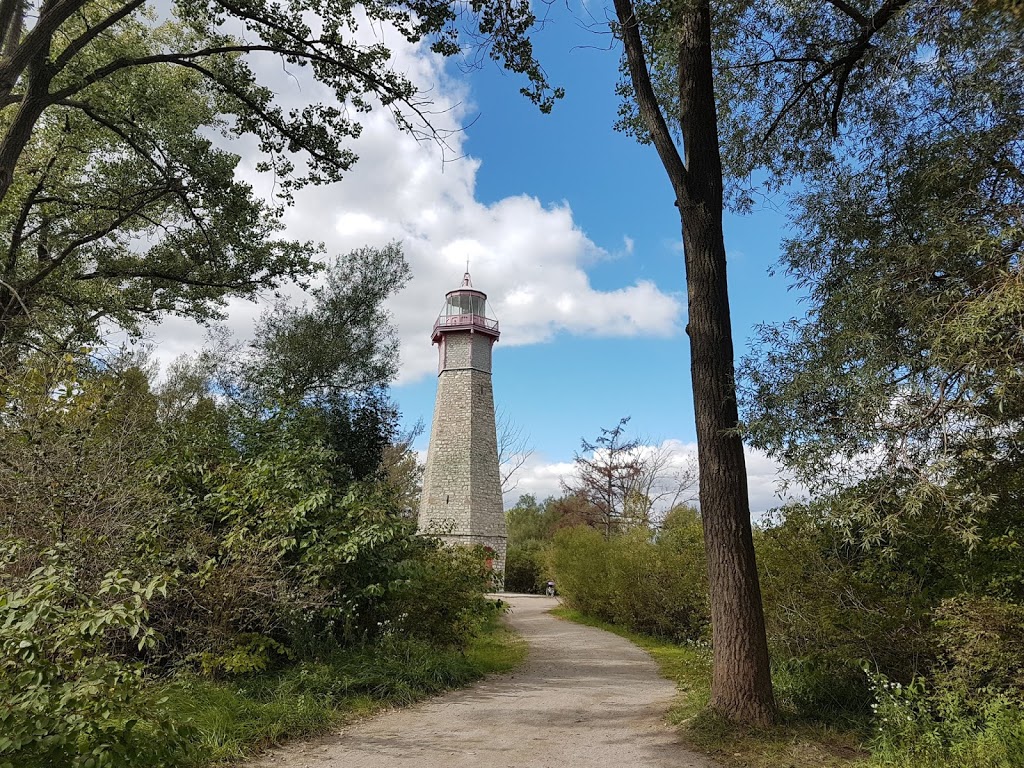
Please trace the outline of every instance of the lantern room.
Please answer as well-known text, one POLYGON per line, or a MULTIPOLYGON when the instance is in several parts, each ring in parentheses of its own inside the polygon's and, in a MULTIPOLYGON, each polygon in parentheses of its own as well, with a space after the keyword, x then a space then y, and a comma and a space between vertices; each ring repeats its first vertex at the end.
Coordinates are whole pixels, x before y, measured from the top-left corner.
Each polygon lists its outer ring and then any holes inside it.
POLYGON ((447 293, 444 306, 434 325, 432 339, 433 343, 440 343, 443 333, 455 331, 481 332, 497 339, 500 334, 497 319, 488 317, 486 294, 473 288, 469 272, 467 270, 460 287, 447 293))

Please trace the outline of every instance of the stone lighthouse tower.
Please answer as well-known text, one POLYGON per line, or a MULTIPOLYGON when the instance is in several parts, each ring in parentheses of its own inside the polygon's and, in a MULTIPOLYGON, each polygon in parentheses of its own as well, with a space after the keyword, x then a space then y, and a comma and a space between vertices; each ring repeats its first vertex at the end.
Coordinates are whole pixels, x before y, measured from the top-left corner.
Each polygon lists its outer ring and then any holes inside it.
POLYGON ((486 294, 473 288, 468 270, 460 287, 447 293, 444 306, 433 327, 432 342, 439 346, 438 384, 419 514, 419 531, 437 536, 449 544, 484 545, 494 550, 494 568, 500 580, 503 576, 506 550, 506 530, 500 482, 491 371, 492 347, 499 337, 498 321, 488 317, 486 294))

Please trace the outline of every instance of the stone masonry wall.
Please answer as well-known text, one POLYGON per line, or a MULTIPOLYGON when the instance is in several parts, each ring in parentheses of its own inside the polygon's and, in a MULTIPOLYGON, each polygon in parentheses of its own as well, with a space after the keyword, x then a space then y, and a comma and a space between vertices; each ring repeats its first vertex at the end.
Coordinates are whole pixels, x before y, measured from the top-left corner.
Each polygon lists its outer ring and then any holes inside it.
POLYGON ((495 550, 495 570, 503 574, 506 546, 506 532, 499 473, 492 385, 490 371, 492 339, 484 334, 458 331, 445 333, 439 378, 419 516, 419 527, 422 532, 433 534, 452 544, 483 544, 495 550))

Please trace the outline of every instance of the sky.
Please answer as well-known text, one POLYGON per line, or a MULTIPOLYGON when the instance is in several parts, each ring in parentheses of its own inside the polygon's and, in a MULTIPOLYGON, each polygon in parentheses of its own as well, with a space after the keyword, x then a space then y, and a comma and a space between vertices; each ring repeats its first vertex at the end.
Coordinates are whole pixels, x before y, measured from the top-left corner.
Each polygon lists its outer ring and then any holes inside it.
MULTIPOLYGON (((425 455, 436 388, 436 353, 429 334, 447 291, 459 286, 468 259, 474 286, 488 294, 490 308, 500 322, 501 338, 494 350, 493 379, 496 406, 526 436, 533 451, 505 500, 511 506, 521 493, 558 494, 581 442, 629 416, 629 435, 673 454, 680 465, 695 453, 680 223, 669 184, 654 149, 614 130, 619 52, 610 36, 600 32, 604 11, 592 0, 588 17, 557 3, 534 40, 537 54, 552 82, 565 88, 566 96, 545 116, 518 91, 524 83, 489 61, 443 61, 423 48, 404 44, 392 30, 363 26, 358 34, 390 45, 398 67, 431 98, 434 124, 447 134, 444 146, 401 133, 382 109, 365 116, 363 134, 353 146, 361 159, 339 184, 302 190, 285 216, 288 237, 325 243, 328 255, 341 255, 357 247, 401 240, 412 271, 412 281, 388 303, 400 343, 400 372, 392 390, 406 428, 420 422, 426 427, 414 446, 425 455)), ((738 355, 745 351, 758 323, 783 321, 802 312, 783 275, 770 276, 786 226, 781 199, 745 216, 727 215, 725 224, 734 342, 738 355)), ((200 348, 206 329, 173 317, 150 331, 149 338, 161 363, 200 348)), ((325 89, 274 62, 265 62, 260 75, 287 106, 327 99, 325 89)), ((758 515, 778 504, 775 466, 766 456, 747 450, 752 512, 758 515)), ((272 297, 257 302, 231 301, 226 326, 243 340, 272 297)), ((267 195, 272 183, 254 170, 259 157, 253 142, 240 141, 231 146, 242 158, 238 173, 267 195)))

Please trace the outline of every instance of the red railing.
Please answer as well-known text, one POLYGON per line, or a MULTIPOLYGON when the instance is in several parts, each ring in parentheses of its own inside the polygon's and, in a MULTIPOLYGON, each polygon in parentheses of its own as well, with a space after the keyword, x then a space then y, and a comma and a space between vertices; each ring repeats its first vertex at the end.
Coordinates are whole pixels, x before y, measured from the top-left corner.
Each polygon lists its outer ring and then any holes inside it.
POLYGON ((480 315, 472 314, 461 314, 457 315, 439 316, 434 325, 434 333, 441 327, 462 326, 476 327, 484 330, 494 332, 498 331, 498 321, 494 319, 490 319, 480 315))

